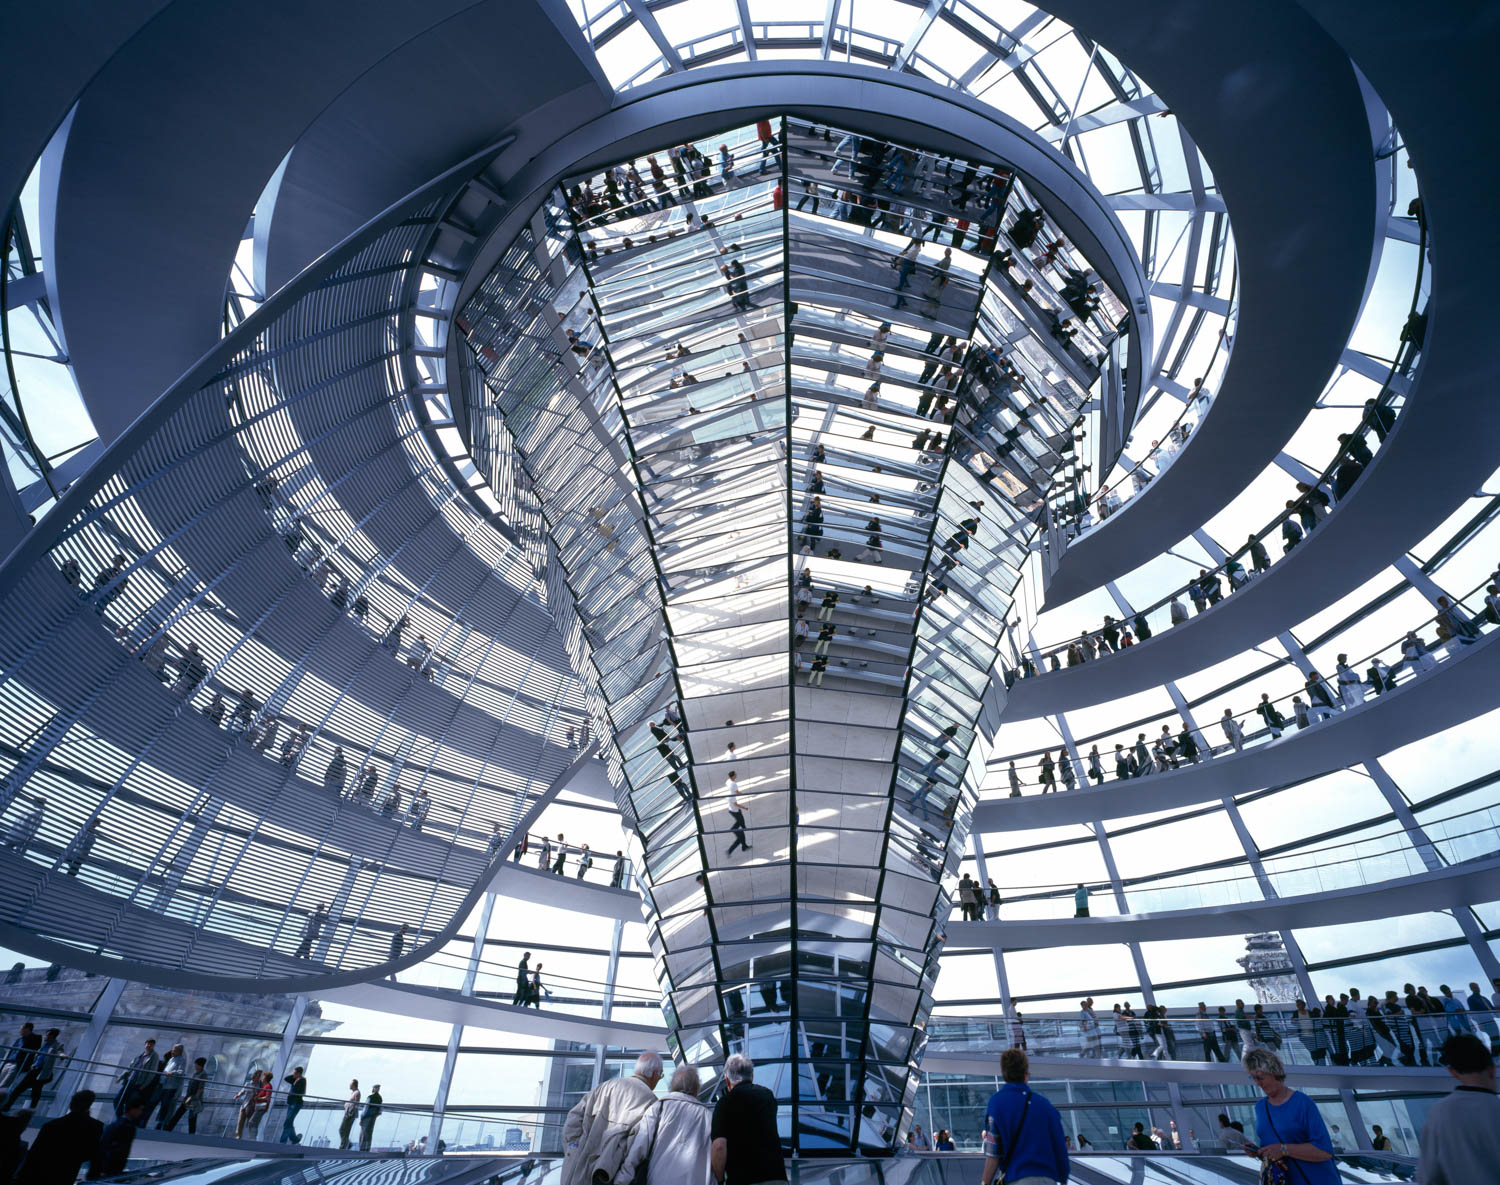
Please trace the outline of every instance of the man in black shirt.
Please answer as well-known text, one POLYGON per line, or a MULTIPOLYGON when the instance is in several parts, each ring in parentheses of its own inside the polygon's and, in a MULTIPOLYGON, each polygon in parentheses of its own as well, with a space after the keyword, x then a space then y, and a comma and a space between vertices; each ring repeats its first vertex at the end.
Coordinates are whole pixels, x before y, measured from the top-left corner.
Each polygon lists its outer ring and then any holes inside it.
POLYGON ((295 1068, 283 1079, 288 1085, 285 1114, 279 1143, 301 1143, 301 1135, 295 1131, 295 1121, 305 1102, 307 1081, 301 1066, 295 1068))
POLYGON ((96 1096, 92 1090, 82 1090, 71 1097, 68 1113, 43 1125, 37 1134, 15 1179, 18 1185, 53 1185, 58 1182, 75 1182, 83 1162, 92 1160, 98 1151, 103 1124, 89 1115, 96 1096))
POLYGON ((360 1151, 369 1151, 372 1145, 375 1123, 383 1108, 383 1097, 380 1093, 380 1084, 375 1084, 369 1095, 366 1097, 364 1110, 361 1119, 361 1127, 359 1141, 360 1151))
POLYGON ((530 969, 529 962, 532 953, 526 950, 517 967, 516 986, 512 1004, 518 1006, 524 1006, 527 1001, 530 969))
POLYGON ((99 1139, 97 1150, 91 1159, 91 1166, 87 1176, 90 1180, 116 1175, 123 1172, 129 1159, 137 1128, 144 1125, 144 1117, 148 1110, 146 1101, 140 1097, 127 1102, 118 1118, 104 1128, 99 1139))
POLYGON ((773 1092, 752 1082, 754 1063, 742 1054, 733 1054, 726 1060, 724 1074, 727 1088, 714 1109, 711 1127, 711 1167, 715 1181, 724 1183, 726 1172, 732 1185, 756 1185, 787 1180, 777 1124, 777 1107, 773 1092))

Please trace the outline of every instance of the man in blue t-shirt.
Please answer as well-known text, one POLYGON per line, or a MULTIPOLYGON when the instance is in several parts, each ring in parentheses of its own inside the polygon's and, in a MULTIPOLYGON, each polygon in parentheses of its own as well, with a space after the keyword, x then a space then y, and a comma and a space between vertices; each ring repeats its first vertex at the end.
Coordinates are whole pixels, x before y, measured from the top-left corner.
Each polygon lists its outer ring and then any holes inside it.
POLYGON ((1001 1055, 1001 1074, 1004 1085, 991 1096, 987 1107, 983 1137, 986 1159, 982 1181, 989 1183, 1001 1172, 1007 1185, 1051 1185, 1069 1180, 1069 1158, 1059 1113, 1050 1101, 1027 1085, 1029 1077, 1029 1060, 1024 1050, 1012 1048, 1001 1055))

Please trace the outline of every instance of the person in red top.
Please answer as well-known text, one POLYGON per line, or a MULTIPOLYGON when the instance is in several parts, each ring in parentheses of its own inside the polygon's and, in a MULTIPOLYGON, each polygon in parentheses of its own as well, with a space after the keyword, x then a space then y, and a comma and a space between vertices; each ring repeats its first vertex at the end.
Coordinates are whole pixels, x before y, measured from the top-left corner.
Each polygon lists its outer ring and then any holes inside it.
POLYGON ((784 198, 782 185, 779 182, 774 189, 772 195, 773 211, 780 211, 783 207, 784 198))
POLYGON ((770 166, 774 159, 775 147, 775 140, 770 121, 763 119, 757 122, 757 135, 761 144, 762 156, 758 173, 763 174, 770 166))
POLYGON ((250 1125, 252 1138, 261 1119, 269 1108, 273 1088, 269 1073, 255 1070, 250 1081, 235 1096, 236 1101, 243 1100, 239 1109, 235 1135, 237 1139, 244 1138, 245 1127, 250 1125))

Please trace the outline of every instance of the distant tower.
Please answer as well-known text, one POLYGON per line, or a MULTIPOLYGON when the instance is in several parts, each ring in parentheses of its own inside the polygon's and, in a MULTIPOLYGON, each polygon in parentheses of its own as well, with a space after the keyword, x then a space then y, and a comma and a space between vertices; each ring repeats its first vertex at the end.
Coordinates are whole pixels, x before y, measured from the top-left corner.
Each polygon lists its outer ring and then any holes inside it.
POLYGON ((1275 932, 1261 932, 1244 936, 1247 953, 1235 961, 1246 971, 1249 985, 1255 991, 1258 1002, 1265 1004, 1294 1002, 1301 993, 1281 936, 1275 932))

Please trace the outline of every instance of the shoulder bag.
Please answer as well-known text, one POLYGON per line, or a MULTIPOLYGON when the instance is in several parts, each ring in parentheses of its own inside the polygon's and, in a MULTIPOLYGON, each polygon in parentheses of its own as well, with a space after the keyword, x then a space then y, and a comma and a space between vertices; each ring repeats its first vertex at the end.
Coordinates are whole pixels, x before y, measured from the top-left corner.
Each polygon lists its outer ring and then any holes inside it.
POLYGON ((998 1173, 990 1185, 1004 1185, 1010 1164, 1014 1156, 1019 1137, 1023 1129, 1033 1092, 1027 1089, 1022 1111, 1011 1139, 1003 1150, 998 1173))
POLYGON ((651 1158, 654 1153, 654 1147, 658 1137, 662 1120, 662 1111, 665 1098, 656 1102, 653 1109, 655 1114, 655 1123, 645 1156, 636 1167, 632 1180, 632 1185, 647 1185, 651 1158))

